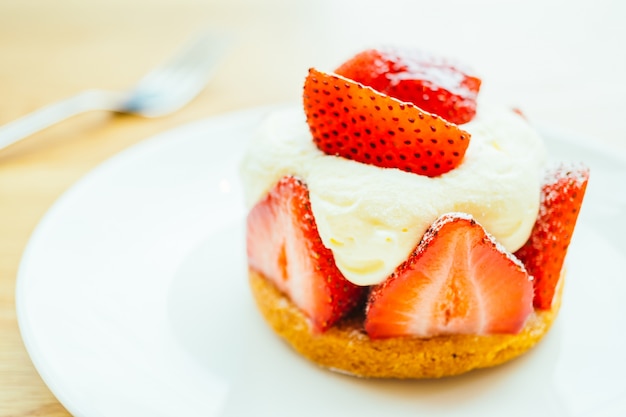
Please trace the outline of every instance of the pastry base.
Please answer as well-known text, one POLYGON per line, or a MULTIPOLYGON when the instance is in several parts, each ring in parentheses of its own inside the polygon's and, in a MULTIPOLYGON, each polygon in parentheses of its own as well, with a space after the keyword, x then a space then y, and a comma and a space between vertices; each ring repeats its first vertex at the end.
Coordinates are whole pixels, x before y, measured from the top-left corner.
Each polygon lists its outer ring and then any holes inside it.
POLYGON ((357 315, 345 318, 323 333, 313 333, 307 317, 267 279, 255 271, 249 270, 249 279, 252 292, 261 313, 273 330, 303 356, 323 367, 338 372, 369 378, 387 378, 410 379, 437 378, 462 374, 475 369, 496 366, 519 356, 529 350, 548 332, 559 310, 562 291, 563 275, 551 310, 533 312, 521 332, 513 335, 458 335, 440 336, 426 339, 406 337, 375 340, 370 339, 363 329, 363 317, 357 315))

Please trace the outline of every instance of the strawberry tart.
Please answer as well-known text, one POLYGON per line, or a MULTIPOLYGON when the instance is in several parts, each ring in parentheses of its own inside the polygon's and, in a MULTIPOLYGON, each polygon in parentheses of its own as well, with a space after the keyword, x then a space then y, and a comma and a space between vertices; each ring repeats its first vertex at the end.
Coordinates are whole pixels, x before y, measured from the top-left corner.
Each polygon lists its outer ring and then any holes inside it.
POLYGON ((584 165, 570 163, 548 164, 545 146, 540 136, 519 112, 478 101, 481 79, 457 63, 419 51, 387 48, 362 51, 330 73, 311 68, 304 82, 303 105, 276 111, 263 124, 247 151, 241 169, 249 212, 247 219, 247 256, 251 289, 260 311, 273 330, 302 355, 325 368, 362 377, 395 378, 437 378, 501 364, 529 350, 548 332, 559 310, 564 278, 564 262, 590 174, 584 165))

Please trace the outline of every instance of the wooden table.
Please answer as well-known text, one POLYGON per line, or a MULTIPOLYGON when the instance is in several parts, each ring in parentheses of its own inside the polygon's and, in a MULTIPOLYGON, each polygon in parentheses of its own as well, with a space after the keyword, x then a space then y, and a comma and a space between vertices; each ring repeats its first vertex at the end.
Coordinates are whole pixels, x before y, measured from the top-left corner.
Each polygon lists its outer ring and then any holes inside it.
POLYGON ((14 294, 20 257, 35 226, 57 197, 96 165, 133 144, 165 130, 205 117, 259 105, 299 99, 302 81, 309 66, 330 70, 349 54, 364 47, 383 44, 415 45, 457 56, 473 65, 484 77, 484 95, 522 108, 531 120, 549 124, 621 152, 626 151, 626 52, 625 3, 607 0, 585 1, 466 2, 462 0, 434 2, 407 1, 322 1, 310 2, 222 0, 195 1, 191 0, 87 0, 83 1, 7 0, 0 2, 0 125, 40 107, 88 88, 125 89, 195 32, 207 26, 233 37, 233 44, 207 89, 187 107, 171 116, 151 120, 128 116, 115 116, 97 112, 74 118, 0 152, 0 416, 65 416, 69 414, 45 386, 32 365, 21 340, 16 319, 14 294))

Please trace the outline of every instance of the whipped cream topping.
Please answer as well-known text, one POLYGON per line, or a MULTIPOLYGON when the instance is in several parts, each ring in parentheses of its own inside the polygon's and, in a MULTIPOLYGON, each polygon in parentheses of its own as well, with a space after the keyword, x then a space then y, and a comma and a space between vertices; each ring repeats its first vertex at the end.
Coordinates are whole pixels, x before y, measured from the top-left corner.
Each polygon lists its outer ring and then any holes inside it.
POLYGON ((248 208, 260 200, 283 175, 294 175, 303 179, 309 188, 312 209, 323 243, 332 250, 337 266, 348 280, 358 285, 372 285, 384 281, 410 254, 434 220, 444 213, 459 212, 470 214, 511 253, 521 247, 528 239, 539 209, 541 181, 543 177, 546 152, 543 141, 522 117, 507 109, 485 107, 481 102, 476 118, 462 127, 472 135, 464 160, 457 168, 441 176, 432 178, 389 168, 381 168, 326 154, 319 150, 313 142, 303 112, 299 106, 276 111, 264 123, 247 149, 240 169, 248 208))

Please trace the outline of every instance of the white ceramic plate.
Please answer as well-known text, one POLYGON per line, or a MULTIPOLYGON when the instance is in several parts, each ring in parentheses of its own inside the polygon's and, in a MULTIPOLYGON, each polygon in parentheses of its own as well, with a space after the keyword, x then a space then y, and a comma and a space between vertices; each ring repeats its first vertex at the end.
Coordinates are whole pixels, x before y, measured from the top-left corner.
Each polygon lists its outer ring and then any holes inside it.
POLYGON ((236 169, 244 144, 268 109, 256 109, 202 121, 162 134, 112 158, 81 180, 56 203, 37 228, 23 257, 18 279, 17 300, 19 324, 27 348, 42 378, 67 409, 76 416, 345 416, 416 415, 459 416, 626 416, 626 243, 626 160, 551 133, 547 135, 551 151, 561 159, 583 160, 593 169, 588 192, 569 256, 569 273, 562 312, 550 334, 532 352, 504 366, 445 380, 408 382, 362 380, 324 371, 300 358, 274 336, 256 312, 247 288, 242 221, 244 212, 236 169))

